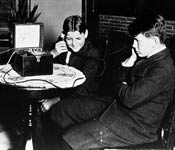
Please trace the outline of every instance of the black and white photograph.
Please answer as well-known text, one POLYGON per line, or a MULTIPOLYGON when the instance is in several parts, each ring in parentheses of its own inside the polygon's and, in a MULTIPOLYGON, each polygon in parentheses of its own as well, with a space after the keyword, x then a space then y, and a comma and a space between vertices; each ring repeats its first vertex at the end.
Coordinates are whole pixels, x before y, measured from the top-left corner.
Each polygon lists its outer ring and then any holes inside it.
POLYGON ((0 0, 0 150, 175 150, 175 0, 0 0))

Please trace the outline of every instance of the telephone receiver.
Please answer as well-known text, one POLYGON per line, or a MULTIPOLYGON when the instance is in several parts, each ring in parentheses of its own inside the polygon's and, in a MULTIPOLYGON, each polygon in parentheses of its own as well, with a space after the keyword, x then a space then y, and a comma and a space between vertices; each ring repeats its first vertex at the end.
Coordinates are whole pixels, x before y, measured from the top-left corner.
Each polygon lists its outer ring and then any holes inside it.
POLYGON ((58 41, 65 41, 65 35, 62 31, 60 35, 57 40, 58 41))
MULTIPOLYGON (((65 41, 65 34, 62 32, 61 32, 60 36, 59 36, 57 41, 65 41)), ((73 53, 75 53, 67 44, 66 42, 65 42, 68 50, 69 51, 73 53)))
MULTIPOLYGON (((82 57, 85 57, 83 58, 87 57, 91 59, 94 59, 98 61, 103 61, 104 63, 104 60, 103 59, 99 59, 94 57, 88 56, 74 52, 67 44, 66 42, 65 42, 67 46, 68 51, 69 51, 75 55, 82 57)), ((62 31, 59 37, 58 36, 58 41, 65 41, 65 35, 62 31)))

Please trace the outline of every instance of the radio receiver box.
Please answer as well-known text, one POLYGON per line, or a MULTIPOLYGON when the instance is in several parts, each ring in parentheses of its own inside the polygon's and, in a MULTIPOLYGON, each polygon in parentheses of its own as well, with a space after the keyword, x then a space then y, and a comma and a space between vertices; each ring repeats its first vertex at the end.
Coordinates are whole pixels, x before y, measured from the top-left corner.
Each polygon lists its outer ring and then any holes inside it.
POLYGON ((22 76, 29 76, 44 75, 48 75, 53 73, 53 56, 49 53, 43 51, 43 46, 44 30, 43 23, 35 23, 19 24, 15 23, 14 26, 13 40, 14 52, 13 60, 11 64, 12 64, 13 69, 17 72, 22 76))
POLYGON ((13 57, 13 61, 12 65, 13 69, 17 72, 22 76, 28 76, 45 75, 49 75, 53 73, 53 56, 49 53, 41 52, 43 53, 37 54, 33 54, 27 51, 21 51, 23 50, 16 52, 13 57))

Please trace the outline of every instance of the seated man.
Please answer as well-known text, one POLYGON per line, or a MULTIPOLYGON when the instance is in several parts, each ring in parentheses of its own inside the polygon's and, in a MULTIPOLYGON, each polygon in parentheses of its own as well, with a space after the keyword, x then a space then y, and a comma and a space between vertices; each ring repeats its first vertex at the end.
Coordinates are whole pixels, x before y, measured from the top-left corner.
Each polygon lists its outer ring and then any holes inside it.
POLYGON ((82 84, 76 87, 68 89, 58 89, 58 96, 51 98, 44 99, 41 106, 41 111, 46 112, 50 110, 52 119, 57 123, 64 129, 74 124, 82 122, 100 114, 101 111, 109 105, 110 99, 107 100, 106 103, 102 103, 91 98, 94 97, 94 94, 97 93, 98 87, 98 69, 101 62, 99 51, 90 41, 88 38, 88 30, 85 24, 80 16, 75 15, 67 17, 64 21, 63 26, 63 30, 55 45, 55 49, 52 49, 51 53, 54 57, 54 62, 62 64, 66 64, 75 68, 83 72, 87 80, 82 84))
POLYGON ((118 71, 120 72, 119 83, 116 88, 116 98, 113 102, 100 116, 88 121, 69 128, 63 135, 63 143, 61 148, 64 149, 82 150, 87 150, 90 148, 100 148, 109 147, 126 146, 147 143, 155 141, 158 139, 157 132, 166 109, 172 98, 173 92, 173 88, 175 84, 175 69, 172 58, 170 56, 169 51, 165 44, 166 35, 165 30, 165 22, 163 16, 151 14, 152 15, 145 15, 139 18, 136 18, 130 25, 128 29, 129 33, 134 39, 131 56, 123 62, 121 64, 118 71))
POLYGON ((83 20, 80 16, 76 15, 71 15, 73 16, 68 16, 64 21, 63 26, 63 30, 61 34, 56 42, 54 46, 56 46, 49 52, 53 55, 55 64, 56 63, 71 66, 79 70, 85 75, 86 79, 86 80, 83 84, 73 88, 67 89, 59 90, 59 94, 61 94, 57 97, 54 97, 50 99, 45 99, 41 108, 43 112, 45 112, 49 110, 54 104, 60 101, 60 99, 65 99, 65 97, 74 97, 82 95, 85 96, 92 94, 97 92, 98 88, 98 69, 101 62, 99 51, 92 43, 89 39, 88 36, 88 30, 83 20))

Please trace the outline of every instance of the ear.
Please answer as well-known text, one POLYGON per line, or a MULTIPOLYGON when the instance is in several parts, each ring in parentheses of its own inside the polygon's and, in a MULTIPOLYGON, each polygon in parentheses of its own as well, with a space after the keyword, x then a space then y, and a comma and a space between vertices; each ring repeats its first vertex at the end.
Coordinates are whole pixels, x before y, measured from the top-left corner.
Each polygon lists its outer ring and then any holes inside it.
POLYGON ((160 42, 160 41, 159 37, 155 36, 153 36, 152 39, 154 40, 155 44, 161 43, 160 42))
POLYGON ((86 28, 85 34, 85 38, 89 37, 88 36, 88 30, 86 28))

